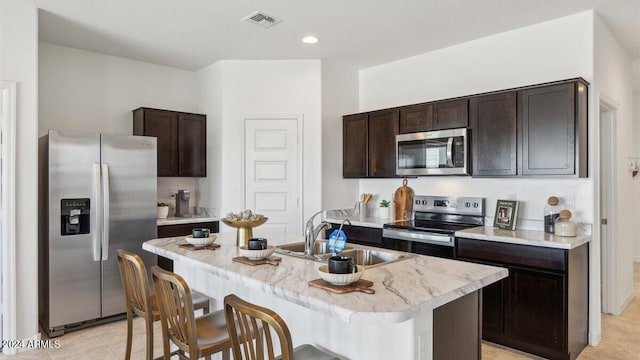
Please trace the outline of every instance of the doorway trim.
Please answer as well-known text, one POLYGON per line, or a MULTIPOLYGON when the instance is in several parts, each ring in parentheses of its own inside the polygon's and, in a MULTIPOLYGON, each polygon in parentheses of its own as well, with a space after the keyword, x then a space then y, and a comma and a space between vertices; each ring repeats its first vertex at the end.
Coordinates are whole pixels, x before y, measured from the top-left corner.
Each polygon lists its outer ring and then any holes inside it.
MULTIPOLYGON (((17 289, 16 278, 16 248, 15 225, 15 212, 16 204, 15 199, 16 193, 15 189, 16 141, 17 84, 13 82, 0 80, 0 101, 2 102, 0 118, 0 128, 2 136, 2 167, 1 192, 2 210, 0 214, 2 218, 2 228, 0 237, 2 269, 1 267, 2 285, 2 338, 9 340, 17 339, 16 298, 17 289)), ((3 347, 0 351, 8 355, 16 353, 16 347, 3 347)))
POLYGON ((295 120, 297 125, 297 135, 298 169, 298 182, 299 180, 298 195, 299 200, 298 209, 299 209, 297 219, 298 223, 298 227, 302 232, 304 219, 304 178, 303 174, 304 156, 303 136, 304 132, 304 118, 303 114, 268 114, 264 115, 258 114, 250 114, 243 116, 242 154, 241 152, 242 160, 242 196, 241 200, 244 208, 246 205, 246 179, 246 152, 247 120, 263 120, 267 121, 274 120, 295 120))
POLYGON ((600 236, 601 262, 602 304, 602 312, 610 314, 620 314, 616 309, 618 302, 616 298, 617 290, 614 267, 617 247, 615 242, 616 234, 616 192, 616 183, 617 177, 614 169, 615 165, 616 151, 615 137, 616 129, 616 115, 617 107, 614 102, 605 98, 601 95, 599 101, 599 133, 600 151, 598 155, 600 183, 597 185, 599 205, 598 211, 599 215, 596 221, 599 235, 606 231, 606 237, 600 236), (602 197, 607 196, 608 209, 603 209, 602 197), (609 135, 608 141, 603 141, 604 129, 609 135), (608 156, 607 162, 603 161, 602 156, 605 151, 608 156), (602 227, 602 219, 607 219, 607 227, 602 227), (606 185, 606 189, 602 189, 602 184, 606 185))

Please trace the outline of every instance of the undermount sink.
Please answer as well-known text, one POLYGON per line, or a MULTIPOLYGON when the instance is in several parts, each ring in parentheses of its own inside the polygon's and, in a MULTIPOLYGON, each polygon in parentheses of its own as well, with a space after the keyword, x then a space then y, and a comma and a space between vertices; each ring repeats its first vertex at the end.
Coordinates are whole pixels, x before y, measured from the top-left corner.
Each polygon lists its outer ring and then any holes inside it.
POLYGON ((302 258, 320 262, 324 262, 330 257, 334 255, 348 256, 354 259, 355 264, 370 267, 377 266, 414 257, 409 254, 400 254, 388 252, 380 249, 372 249, 356 248, 346 245, 344 250, 337 254, 330 253, 328 249, 328 240, 316 240, 314 244, 314 256, 308 256, 304 254, 305 246, 304 242, 284 245, 277 247, 275 251, 280 254, 302 258))

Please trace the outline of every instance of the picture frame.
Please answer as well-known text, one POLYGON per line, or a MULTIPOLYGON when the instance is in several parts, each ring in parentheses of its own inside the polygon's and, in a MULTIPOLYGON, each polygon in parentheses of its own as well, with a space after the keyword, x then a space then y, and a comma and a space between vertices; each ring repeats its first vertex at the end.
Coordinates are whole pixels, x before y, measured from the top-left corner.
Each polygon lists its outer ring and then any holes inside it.
POLYGON ((516 225, 518 209, 518 201, 514 200, 497 200, 493 227, 506 230, 510 230, 512 231, 516 229, 516 225))

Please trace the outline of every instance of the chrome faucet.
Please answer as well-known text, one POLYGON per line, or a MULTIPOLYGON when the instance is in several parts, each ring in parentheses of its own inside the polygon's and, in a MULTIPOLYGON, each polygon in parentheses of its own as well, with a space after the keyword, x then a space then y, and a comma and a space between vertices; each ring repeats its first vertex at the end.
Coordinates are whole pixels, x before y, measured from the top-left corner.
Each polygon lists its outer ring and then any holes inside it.
POLYGON ((331 225, 327 222, 323 221, 314 228, 313 219, 318 215, 323 213, 325 211, 321 210, 311 216, 307 221, 305 227, 305 255, 314 255, 314 244, 318 235, 322 230, 327 229, 331 229, 331 225))

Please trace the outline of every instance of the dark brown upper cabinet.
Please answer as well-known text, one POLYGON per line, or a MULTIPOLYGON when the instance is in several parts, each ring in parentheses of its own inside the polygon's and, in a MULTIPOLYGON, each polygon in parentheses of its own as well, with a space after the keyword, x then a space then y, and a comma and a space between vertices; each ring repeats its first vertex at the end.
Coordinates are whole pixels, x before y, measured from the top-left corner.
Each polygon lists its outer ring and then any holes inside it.
POLYGON ((206 176, 206 115, 147 108, 139 108, 133 111, 133 135, 153 136, 157 138, 157 168, 159 177, 202 177, 206 176))
POLYGON ((395 177, 396 168, 395 155, 395 137, 398 132, 399 115, 398 108, 358 114, 343 116, 343 178, 385 177, 395 177))
POLYGON ((368 136, 368 173, 369 177, 396 177, 396 162, 395 158, 396 148, 396 137, 399 127, 399 113, 398 109, 391 109, 389 110, 382 110, 369 113, 368 136))
POLYGON ((400 108, 399 129, 399 133, 402 134, 420 132, 433 130, 433 108, 432 104, 416 104, 418 105, 405 106, 400 108))
POLYGON ((469 115, 472 144, 472 175, 477 176, 515 176, 517 172, 517 122, 516 91, 474 97, 469 100, 469 115))
POLYGON ((518 124, 520 143, 519 160, 519 173, 525 176, 550 175, 576 175, 587 178, 587 91, 586 84, 580 80, 566 83, 521 90, 519 94, 519 111, 518 124))
POLYGON ((356 114, 354 115, 348 115, 343 117, 343 177, 348 178, 355 178, 366 177, 368 173, 367 169, 368 159, 368 114, 356 114))
POLYGON ((433 103, 433 130, 437 130, 457 128, 464 128, 468 126, 468 98, 460 99, 444 101, 433 103))

